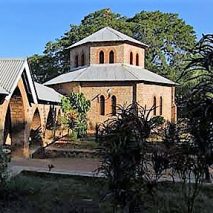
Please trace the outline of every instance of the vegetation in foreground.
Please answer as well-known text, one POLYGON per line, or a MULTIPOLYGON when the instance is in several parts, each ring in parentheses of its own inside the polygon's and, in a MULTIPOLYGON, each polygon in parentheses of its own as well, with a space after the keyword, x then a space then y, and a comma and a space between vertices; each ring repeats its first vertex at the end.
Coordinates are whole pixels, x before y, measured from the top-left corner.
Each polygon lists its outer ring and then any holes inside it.
MULTIPOLYGON (((111 204, 101 200, 106 188, 105 181, 101 179, 73 176, 67 176, 32 173, 24 173, 17 176, 8 183, 8 188, 6 192, 0 193, 0 212, 8 213, 9 212, 25 213, 44 212, 65 212, 73 212, 77 213, 82 212, 90 212, 94 213, 99 212, 104 213, 113 212, 111 204)), ((161 213, 183 212, 184 208, 183 198, 181 196, 181 184, 173 184, 166 182, 162 182, 157 186, 155 193, 156 198, 154 201, 151 194, 145 194, 145 203, 144 212, 155 213, 157 208, 161 213)), ((201 191, 197 199, 194 212, 205 213, 211 212, 213 208, 212 197, 213 199, 213 186, 202 186, 201 191)))

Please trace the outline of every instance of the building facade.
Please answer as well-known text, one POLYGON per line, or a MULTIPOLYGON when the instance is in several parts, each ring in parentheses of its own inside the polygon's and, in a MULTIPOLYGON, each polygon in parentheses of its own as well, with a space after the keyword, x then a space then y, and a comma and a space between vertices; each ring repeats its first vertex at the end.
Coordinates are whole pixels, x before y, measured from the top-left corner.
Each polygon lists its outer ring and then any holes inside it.
POLYGON ((139 103, 142 106, 149 108, 156 105, 156 109, 153 112, 153 116, 160 115, 169 121, 176 122, 175 87, 175 83, 150 71, 145 69, 145 53, 148 46, 140 42, 109 27, 106 27, 78 42, 69 47, 70 51, 70 65, 71 69, 69 73, 63 74, 45 83, 45 85, 52 87, 60 93, 64 95, 68 95, 72 92, 82 92, 87 99, 91 101, 91 108, 88 114, 88 118, 89 128, 94 130, 96 124, 103 122, 116 114, 116 105, 128 105, 135 102, 139 103))
POLYGON ((0 59, 0 139, 1 145, 9 146, 12 150, 12 154, 18 156, 30 157, 30 146, 35 144, 31 144, 31 134, 37 130, 39 130, 41 134, 41 141, 40 146, 45 146, 49 141, 50 143, 52 137, 48 127, 48 122, 55 114, 55 120, 60 112, 60 108, 59 104, 61 100, 61 95, 52 89, 40 84, 33 82, 28 65, 27 60, 23 59, 0 59))

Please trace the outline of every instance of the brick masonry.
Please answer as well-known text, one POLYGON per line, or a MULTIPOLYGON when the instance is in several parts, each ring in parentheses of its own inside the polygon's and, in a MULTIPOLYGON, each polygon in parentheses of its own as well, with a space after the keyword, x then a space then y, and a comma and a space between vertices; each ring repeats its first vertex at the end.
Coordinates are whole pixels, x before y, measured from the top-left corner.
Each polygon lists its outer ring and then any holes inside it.
MULTIPOLYGON (((29 142, 30 130, 36 126, 40 123, 42 129, 43 137, 45 140, 47 118, 50 110, 51 105, 45 104, 38 104, 30 103, 28 98, 24 84, 20 78, 16 89, 11 97, 9 101, 5 99, 1 99, 0 110, 0 140, 2 144, 5 143, 11 145, 15 155, 29 157, 29 142), (10 122, 5 119, 9 109, 9 114, 10 122)), ((58 115, 60 108, 59 106, 55 106, 56 115, 58 115)), ((47 142, 44 140, 43 145, 47 142)))
MULTIPOLYGON (((96 124, 103 122, 111 117, 112 107, 112 96, 114 95, 117 101, 117 105, 128 105, 135 101, 137 101, 141 106, 145 106, 150 109, 153 105, 154 96, 156 99, 156 115, 160 115, 160 100, 162 97, 162 116, 169 121, 175 122, 177 116, 176 111, 176 107, 174 99, 175 95, 175 88, 172 86, 155 84, 151 84, 139 82, 76 82, 71 82, 55 85, 53 85, 53 88, 65 95, 68 95, 72 92, 82 92, 91 103, 91 108, 88 114, 88 121, 90 129, 94 129, 96 124), (105 115, 100 115, 100 96, 103 95, 105 99, 105 115)), ((145 60, 145 49, 135 45, 124 42, 101 42, 97 43, 90 43, 76 47, 70 50, 70 55, 71 67, 74 67, 74 59, 76 55, 80 55, 84 53, 86 60, 86 65, 95 64, 99 64, 99 54, 102 50, 104 53, 104 63, 109 64, 109 55, 110 51, 114 51, 114 63, 125 63, 130 64, 130 52, 133 56, 133 65, 136 65, 136 56, 138 53, 139 61, 138 66, 144 68, 145 60)))

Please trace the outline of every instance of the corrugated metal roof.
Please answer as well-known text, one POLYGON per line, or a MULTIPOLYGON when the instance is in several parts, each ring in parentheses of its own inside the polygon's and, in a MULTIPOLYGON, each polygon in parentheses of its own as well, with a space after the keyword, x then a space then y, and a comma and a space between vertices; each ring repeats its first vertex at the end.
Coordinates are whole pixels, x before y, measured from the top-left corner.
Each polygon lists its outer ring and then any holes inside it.
POLYGON ((86 82, 103 81, 101 82, 108 81, 137 81, 166 84, 173 85, 175 85, 176 84, 172 81, 141 67, 127 64, 93 64, 93 65, 82 67, 77 68, 79 69, 75 69, 68 73, 64 74, 61 75, 45 83, 45 85, 50 85, 69 82, 86 82))
POLYGON ((5 89, 0 86, 0 94, 7 95, 9 94, 5 89))
POLYGON ((19 75, 22 69, 25 62, 25 59, 0 59, 0 86, 9 93, 11 93, 11 91, 15 82, 16 82, 17 78, 19 75))
POLYGON ((53 89, 45 86, 36 82, 35 81, 35 86, 37 93, 38 99, 42 101, 46 101, 51 102, 60 103, 61 101, 62 95, 57 92, 53 89))
POLYGON ((148 47, 149 46, 137 40, 122 33, 109 27, 105 27, 98 31, 85 38, 74 44, 69 47, 68 48, 68 49, 71 48, 82 45, 82 44, 94 42, 100 42, 117 41, 127 41, 146 47, 148 47))

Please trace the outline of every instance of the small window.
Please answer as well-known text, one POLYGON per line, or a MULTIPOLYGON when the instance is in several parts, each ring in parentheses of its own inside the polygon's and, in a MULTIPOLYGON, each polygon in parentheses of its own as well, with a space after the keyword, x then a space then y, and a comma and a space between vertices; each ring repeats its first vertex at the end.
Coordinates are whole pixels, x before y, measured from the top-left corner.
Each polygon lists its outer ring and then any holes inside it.
POLYGON ((105 99, 103 95, 101 95, 100 98, 100 115, 105 115, 105 99))
POLYGON ((114 63, 114 52, 112 51, 110 51, 109 56, 109 63, 114 63))
POLYGON ((116 101, 116 97, 114 96, 113 95, 111 99, 112 107, 112 115, 115 116, 116 114, 116 103, 117 105, 116 101))
POLYGON ((154 97, 153 100, 153 115, 156 115, 156 97, 154 97))
POLYGON ((130 56, 130 63, 132 66, 133 62, 133 53, 131 51, 130 56))
POLYGON ((76 55, 75 58, 75 67, 78 67, 78 55, 76 55))
POLYGON ((102 50, 99 54, 99 62, 100 64, 104 64, 104 52, 102 50))
POLYGON ((85 57, 83 53, 81 56, 81 66, 84 66, 85 64, 85 57))
POLYGON ((160 100, 160 115, 164 114, 163 113, 163 100, 161 95, 160 100))
POLYGON ((136 54, 136 66, 139 66, 139 54, 136 54))

